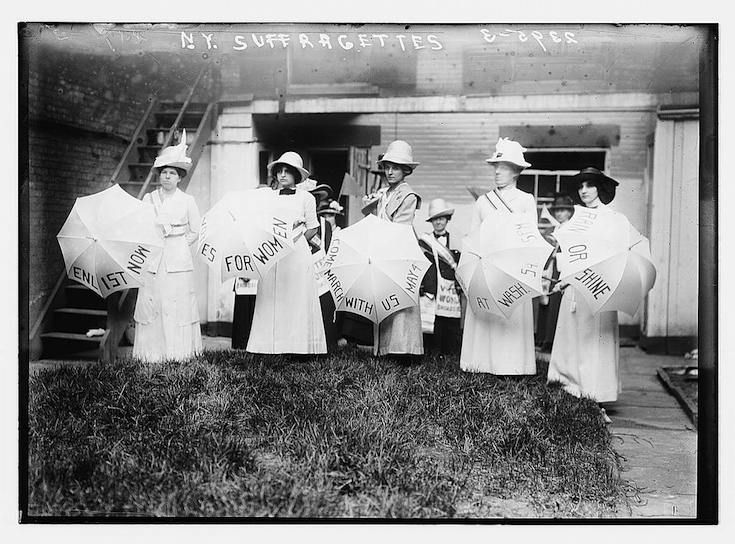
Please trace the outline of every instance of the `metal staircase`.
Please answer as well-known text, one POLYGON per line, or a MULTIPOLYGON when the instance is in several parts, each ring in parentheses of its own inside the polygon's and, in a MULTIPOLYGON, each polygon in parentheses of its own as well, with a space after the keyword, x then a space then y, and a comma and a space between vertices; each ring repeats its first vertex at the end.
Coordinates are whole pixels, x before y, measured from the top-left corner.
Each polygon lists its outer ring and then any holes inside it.
MULTIPOLYGON (((137 289, 114 293, 104 299, 85 287, 67 278, 66 272, 62 271, 53 291, 30 333, 30 352, 41 358, 73 358, 111 360, 115 358, 126 329, 132 318, 137 293, 137 289), (103 335, 89 337, 86 333, 93 329, 104 329, 103 335)), ((127 149, 111 177, 110 184, 116 183, 138 199, 158 186, 152 166, 155 158, 162 148, 178 143, 182 129, 187 129, 188 153, 192 160, 191 172, 178 186, 184 190, 211 135, 218 111, 216 102, 193 102, 192 97, 208 71, 204 67, 192 86, 184 102, 160 102, 153 98, 136 128, 127 149)))

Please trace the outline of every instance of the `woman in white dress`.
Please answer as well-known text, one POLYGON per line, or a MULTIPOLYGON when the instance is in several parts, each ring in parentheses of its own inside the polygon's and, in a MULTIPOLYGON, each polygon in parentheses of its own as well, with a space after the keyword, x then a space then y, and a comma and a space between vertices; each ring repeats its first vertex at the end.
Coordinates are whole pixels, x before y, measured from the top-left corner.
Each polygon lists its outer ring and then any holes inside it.
POLYGON ((284 206, 290 208, 298 218, 293 226, 297 234, 294 251, 275 264, 259 282, 251 331, 247 346, 247 352, 270 354, 290 353, 295 354, 311 354, 326 353, 327 349, 313 262, 308 242, 317 232, 319 224, 316 213, 315 197, 306 190, 295 188, 296 183, 305 181, 310 173, 303 166, 301 156, 294 152, 286 152, 277 160, 268 165, 271 177, 277 182, 278 198, 284 206))
POLYGON ((202 351, 202 342, 191 252, 189 247, 197 240, 201 217, 194 198, 178 189, 178 184, 187 174, 191 166, 191 159, 186 156, 186 137, 184 132, 178 145, 165 148, 155 160, 153 169, 158 173, 160 187, 144 196, 143 200, 153 205, 157 224, 164 239, 164 247, 160 257, 150 263, 143 286, 139 289, 134 316, 136 327, 133 351, 133 356, 149 362, 157 362, 165 360, 184 360, 202 351))
MULTIPOLYGON (((560 381, 566 391, 578 397, 589 397, 600 403, 616 401, 620 390, 620 384, 618 367, 619 339, 617 311, 604 311, 594 315, 581 297, 572 289, 566 289, 564 285, 558 285, 555 289, 564 289, 548 372, 548 381, 560 381)), ((575 176, 578 183, 578 191, 581 202, 586 207, 603 210, 607 213, 622 215, 605 206, 614 199, 617 182, 595 168, 587 167, 575 176)), ((640 233, 628 223, 631 245, 642 238, 640 233)), ((611 421, 602 407, 601 414, 607 424, 611 421)))
MULTIPOLYGON (((489 373, 499 375, 520 375, 535 374, 536 369, 535 356, 532 303, 527 299, 508 319, 498 316, 478 317, 470 310, 466 311, 459 367, 464 371, 489 373)), ((534 196, 516 188, 518 177, 524 168, 531 166, 523 157, 525 149, 518 142, 501 138, 496 145, 496 152, 487 162, 495 166, 495 189, 479 197, 475 203, 470 232, 477 230, 485 219, 492 215, 508 216, 512 213, 537 214, 534 196)))

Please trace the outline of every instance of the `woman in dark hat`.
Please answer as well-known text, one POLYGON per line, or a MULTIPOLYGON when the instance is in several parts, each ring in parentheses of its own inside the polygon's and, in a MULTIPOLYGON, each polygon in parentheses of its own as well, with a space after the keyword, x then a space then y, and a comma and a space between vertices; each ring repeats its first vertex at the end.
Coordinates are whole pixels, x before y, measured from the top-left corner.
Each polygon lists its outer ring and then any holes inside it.
POLYGON ((597 168, 591 167, 587 167, 571 178, 577 182, 578 192, 577 190, 578 202, 586 207, 597 208, 601 202, 602 206, 608 204, 615 198, 616 188, 619 185, 617 181, 609 177, 597 168), (590 190, 594 187, 595 191, 590 190), (599 198, 599 202, 595 201, 599 198))
POLYGON ((570 219, 574 212, 574 201, 572 197, 563 193, 556 193, 554 196, 554 201, 550 209, 553 216, 560 225, 564 224, 570 219))
MULTIPOLYGON (((620 384, 618 368, 619 339, 617 311, 604 311, 593 314, 586 303, 571 289, 565 289, 566 285, 557 285, 555 289, 564 291, 560 307, 557 327, 548 370, 548 380, 561 382, 566 391, 576 396, 590 397, 600 403, 615 402, 620 391, 620 384)), ((618 182, 595 168, 589 167, 584 169, 574 177, 578 184, 578 197, 584 206, 604 213, 619 214, 605 206, 614 199, 618 182)), ((641 239, 641 234, 628 222, 631 244, 641 239)), ((601 414, 605 423, 611 423, 605 409, 601 407, 601 414)))

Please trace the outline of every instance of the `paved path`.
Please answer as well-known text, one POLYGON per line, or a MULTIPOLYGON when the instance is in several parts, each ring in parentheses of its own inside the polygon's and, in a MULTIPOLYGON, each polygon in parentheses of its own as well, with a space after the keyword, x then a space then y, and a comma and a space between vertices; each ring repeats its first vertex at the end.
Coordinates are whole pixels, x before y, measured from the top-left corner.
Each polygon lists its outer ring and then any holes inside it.
POLYGON ((623 392, 608 413, 613 422, 612 427, 616 450, 626 458, 622 477, 632 482, 640 488, 637 501, 633 501, 632 518, 696 518, 696 469, 697 436, 696 428, 673 396, 666 391, 656 374, 656 368, 668 366, 684 366, 692 362, 681 357, 649 355, 637 348, 621 348, 620 365, 623 392))
POLYGON ((644 518, 696 518, 696 459, 697 437, 696 429, 674 397, 667 392, 657 377, 656 368, 668 366, 684 366, 692 362, 681 357, 650 355, 635 347, 620 347, 620 371, 623 391, 617 402, 605 407, 612 421, 611 429, 615 450, 624 457, 621 477, 630 483, 631 511, 619 513, 620 517, 644 518))

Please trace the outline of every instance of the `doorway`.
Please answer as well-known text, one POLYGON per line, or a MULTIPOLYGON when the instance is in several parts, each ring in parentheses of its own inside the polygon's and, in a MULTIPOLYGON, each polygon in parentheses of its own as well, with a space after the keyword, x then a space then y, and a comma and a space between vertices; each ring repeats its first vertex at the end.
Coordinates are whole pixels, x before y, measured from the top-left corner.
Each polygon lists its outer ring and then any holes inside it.
MULTIPOLYGON (((316 180, 318 184, 326 184, 332 189, 333 199, 336 200, 346 209, 347 199, 346 195, 340 198, 339 194, 345 173, 349 172, 349 154, 348 149, 317 149, 308 151, 309 163, 311 175, 310 178, 316 180)), ((336 222, 338 226, 344 227, 345 216, 336 216, 336 222)))
POLYGON ((343 178, 345 173, 349 172, 349 168, 348 149, 328 149, 308 150, 309 163, 311 175, 310 177, 320 183, 326 184, 330 186, 336 199, 339 194, 343 178))

